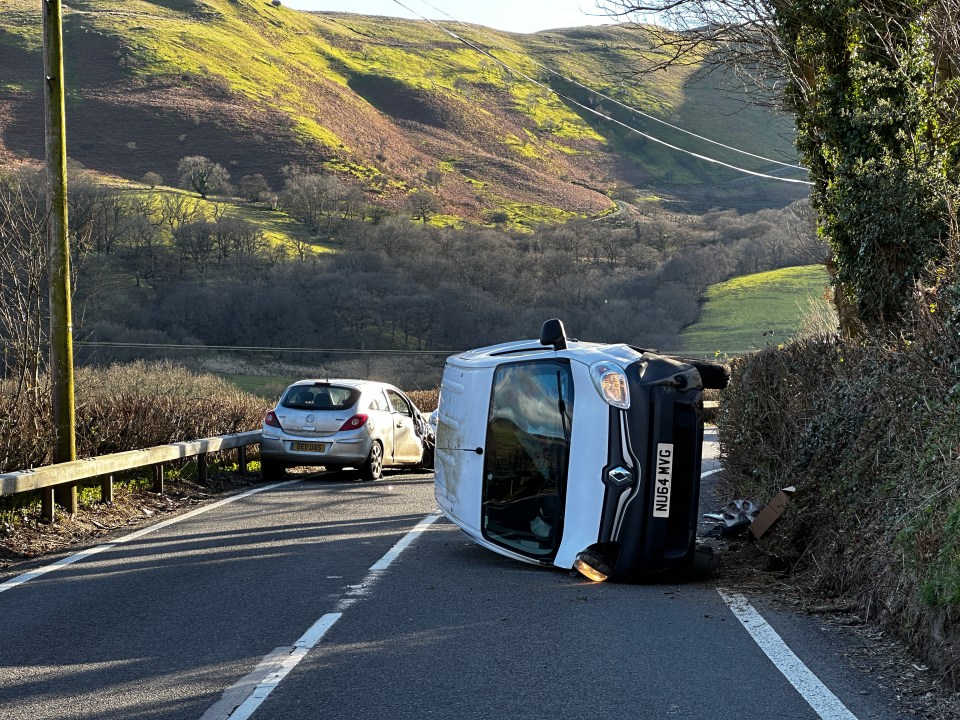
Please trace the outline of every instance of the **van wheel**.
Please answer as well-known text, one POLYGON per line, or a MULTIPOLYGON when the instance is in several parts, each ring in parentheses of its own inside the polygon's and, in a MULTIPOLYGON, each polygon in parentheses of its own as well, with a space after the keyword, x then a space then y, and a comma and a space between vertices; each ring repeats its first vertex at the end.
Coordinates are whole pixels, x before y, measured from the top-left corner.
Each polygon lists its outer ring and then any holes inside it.
POLYGON ((360 469, 360 476, 363 481, 374 481, 382 478, 383 464, 383 449, 378 441, 374 441, 372 445, 367 459, 360 469))
POLYGON ((715 389, 720 390, 724 389, 728 386, 730 378, 730 369, 727 364, 695 360, 683 360, 695 367, 700 374, 702 383, 705 389, 715 389))

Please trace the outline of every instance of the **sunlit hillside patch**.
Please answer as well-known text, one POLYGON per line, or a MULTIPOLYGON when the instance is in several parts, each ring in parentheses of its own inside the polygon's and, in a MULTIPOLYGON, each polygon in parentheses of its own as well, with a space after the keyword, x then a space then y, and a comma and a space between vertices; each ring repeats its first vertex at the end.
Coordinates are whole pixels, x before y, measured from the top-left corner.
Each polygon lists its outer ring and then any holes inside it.
POLYGON ((105 184, 124 187, 129 195, 161 202, 165 195, 183 197, 196 204, 208 218, 213 218, 215 205, 225 205, 224 217, 241 219, 252 224, 262 233, 265 240, 272 245, 286 248, 288 254, 294 253, 294 247, 297 242, 309 242, 309 253, 314 254, 324 254, 336 251, 330 245, 314 241, 304 225, 281 210, 274 210, 242 202, 234 198, 214 196, 204 199, 189 191, 171 186, 159 186, 155 188, 149 188, 141 184, 114 178, 97 178, 105 184))
POLYGON ((825 268, 821 265, 786 268, 739 277, 713 286, 707 291, 700 319, 682 333, 683 349, 690 352, 705 353, 737 353, 781 344, 794 337, 801 328, 804 313, 808 311, 811 302, 827 302, 823 299, 829 279, 825 268))
POLYGON ((559 100, 556 95, 532 83, 523 81, 511 84, 510 91, 516 101, 515 108, 531 119, 537 129, 557 139, 576 140, 589 140, 601 143, 605 142, 604 138, 559 100))
POLYGON ((27 51, 36 52, 41 51, 43 47, 43 29, 40 3, 34 3, 29 0, 5 0, 5 6, 3 10, 4 24, 16 31, 0 35, 0 43, 13 45, 27 51))
MULTIPOLYGON (((614 182, 647 190, 662 183, 667 194, 702 196, 716 179, 729 180, 729 172, 660 147, 592 112, 612 113, 655 135, 662 129, 573 83, 557 80, 544 65, 663 119, 712 134, 731 134, 752 150, 760 137, 784 155, 789 149, 789 129, 754 107, 729 120, 736 108, 712 86, 683 87, 696 68, 671 69, 646 78, 628 77, 642 39, 634 31, 618 28, 575 28, 532 34, 514 34, 449 22, 443 25, 487 49, 496 59, 474 50, 430 23, 338 13, 307 13, 257 0, 73 0, 64 11, 67 40, 88 65, 67 70, 76 133, 89 133, 76 159, 98 169, 139 179, 147 169, 172 175, 170 147, 210 157, 239 175, 261 173, 276 185, 286 163, 339 174, 395 210, 408 190, 424 187, 424 173, 435 168, 449 177, 434 189, 446 212, 460 213, 464 222, 485 223, 489 207, 477 202, 475 181, 487 183, 490 191, 522 205, 535 195, 560 207, 556 217, 603 213, 603 194, 614 182), (462 164, 445 159, 450 154, 469 159, 462 164)), ((0 19, 0 43, 37 49, 39 13, 30 0, 8 0, 0 19)), ((0 80, 1 101, 38 95, 40 85, 25 73, 0 80)), ((28 136, 27 118, 14 107, 15 134, 28 136)), ((23 140, 6 130, 10 147, 26 147, 23 140)), ((34 159, 42 157, 42 146, 28 151, 34 159)))
POLYGON ((532 230, 541 225, 552 224, 559 224, 570 220, 584 218, 582 214, 562 210, 555 207, 539 204, 512 201, 491 195, 486 195, 485 200, 495 208, 494 212, 505 213, 507 220, 505 224, 516 230, 527 232, 532 230))
POLYGON ((464 222, 462 218, 454 215, 446 214, 437 214, 432 216, 431 216, 426 224, 433 227, 446 228, 460 228, 464 227, 464 222))

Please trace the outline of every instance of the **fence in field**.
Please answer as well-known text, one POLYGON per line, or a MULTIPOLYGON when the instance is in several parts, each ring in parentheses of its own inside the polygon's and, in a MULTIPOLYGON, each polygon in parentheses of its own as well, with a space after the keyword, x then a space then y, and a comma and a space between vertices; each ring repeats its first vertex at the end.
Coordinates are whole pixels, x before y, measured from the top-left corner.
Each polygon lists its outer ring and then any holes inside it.
MULTIPOLYGON (((115 473, 146 467, 153 467, 153 492, 163 493, 163 464, 194 457, 198 458, 198 475, 201 483, 207 480, 207 453, 237 449, 240 473, 246 472, 246 450, 248 446, 259 444, 261 439, 261 430, 224 435, 77 460, 32 469, 0 474, 0 497, 24 492, 70 486, 83 481, 100 478, 101 499, 105 502, 113 502, 113 482, 115 473)), ((53 513, 52 503, 44 503, 49 507, 50 521, 53 513)))

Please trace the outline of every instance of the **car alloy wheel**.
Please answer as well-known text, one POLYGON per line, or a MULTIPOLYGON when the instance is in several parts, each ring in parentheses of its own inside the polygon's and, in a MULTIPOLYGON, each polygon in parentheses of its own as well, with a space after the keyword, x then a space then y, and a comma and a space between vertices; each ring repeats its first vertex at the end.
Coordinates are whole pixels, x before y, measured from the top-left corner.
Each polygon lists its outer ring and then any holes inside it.
POLYGON ((373 481, 382 478, 383 462, 383 451, 382 447, 378 441, 374 441, 371 447, 369 455, 366 461, 361 468, 361 478, 366 481, 373 481))

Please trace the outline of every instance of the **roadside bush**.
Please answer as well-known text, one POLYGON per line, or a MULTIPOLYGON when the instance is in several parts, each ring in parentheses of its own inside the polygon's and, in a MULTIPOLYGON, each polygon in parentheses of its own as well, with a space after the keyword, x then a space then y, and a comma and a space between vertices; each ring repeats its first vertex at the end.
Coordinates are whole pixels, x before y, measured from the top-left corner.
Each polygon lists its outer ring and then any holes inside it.
MULTIPOLYGON (((211 375, 198 375, 170 362, 137 362, 102 367, 79 368, 76 375, 76 429, 78 457, 87 457, 222 434, 252 430, 259 426, 266 408, 265 400, 238 390, 224 380, 211 375)), ((51 463, 52 427, 47 403, 13 402, 13 388, 5 382, 0 388, 0 469, 4 472, 51 463)))
POLYGON ((439 388, 430 390, 419 390, 409 391, 406 393, 422 413, 428 414, 437 408, 439 403, 439 397, 440 393, 439 388))
POLYGON ((734 361, 732 383, 721 399, 719 433, 730 497, 747 497, 763 504, 785 485, 796 485, 797 493, 773 532, 761 540, 761 550, 789 566, 802 583, 853 602, 867 616, 895 630, 956 686, 960 667, 960 477, 960 373, 960 338, 945 309, 926 302, 927 319, 918 325, 914 339, 859 344, 824 335, 805 339, 779 349, 771 348, 734 361))

